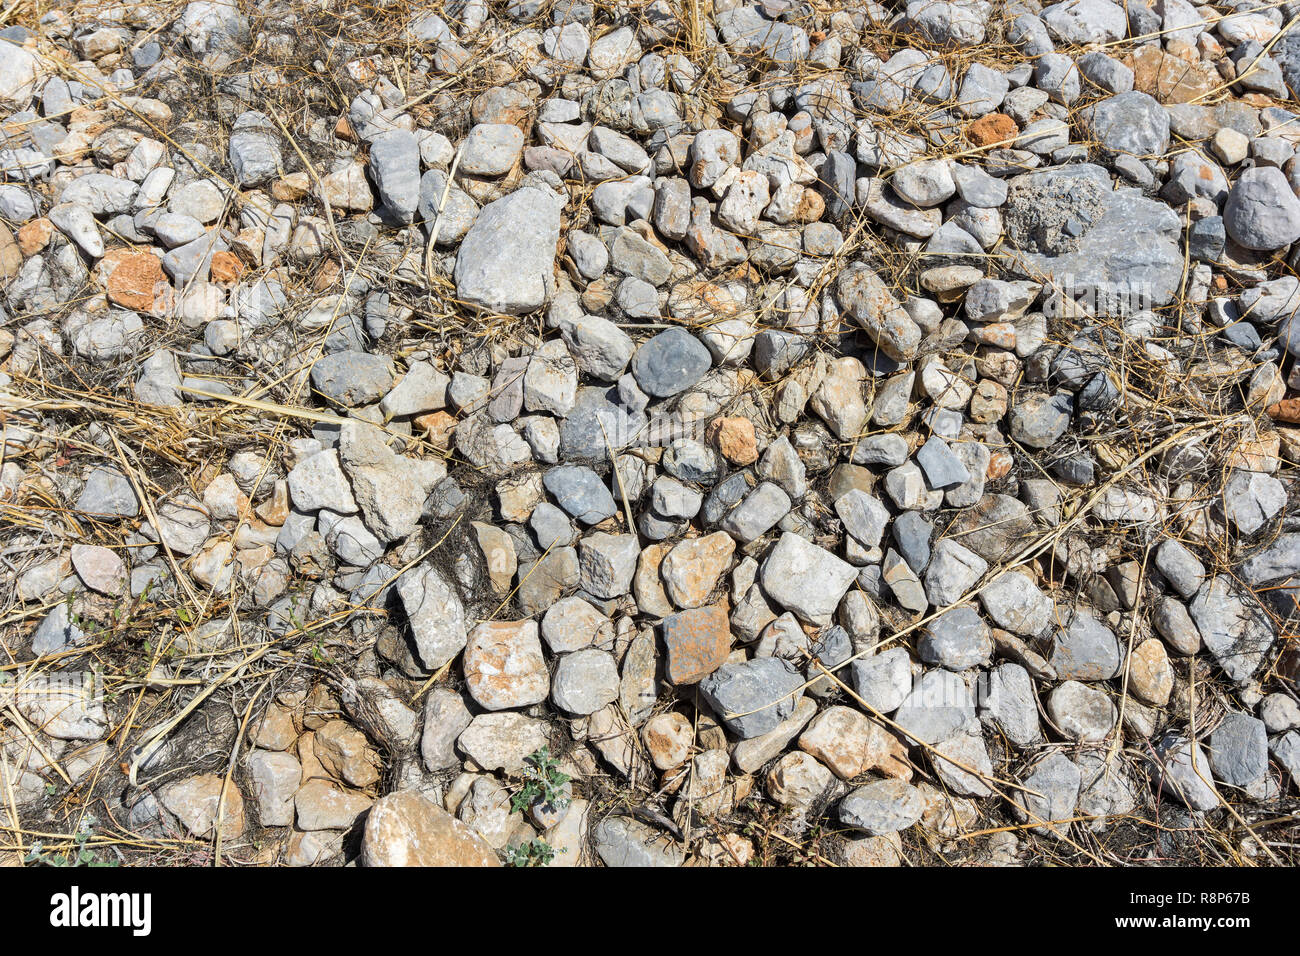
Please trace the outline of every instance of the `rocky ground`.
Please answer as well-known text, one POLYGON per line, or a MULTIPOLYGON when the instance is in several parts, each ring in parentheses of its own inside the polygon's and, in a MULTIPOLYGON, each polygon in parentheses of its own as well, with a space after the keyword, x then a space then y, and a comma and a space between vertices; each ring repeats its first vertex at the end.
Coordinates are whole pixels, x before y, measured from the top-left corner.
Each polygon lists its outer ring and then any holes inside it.
POLYGON ((621 3, 455 0, 429 7, 248 0, 18 2, 0 25, 0 863, 649 865, 1294 863, 1300 735, 1294 622, 1300 593, 1300 371, 1299 35, 1297 2, 952 0, 846 4, 788 0, 621 3))

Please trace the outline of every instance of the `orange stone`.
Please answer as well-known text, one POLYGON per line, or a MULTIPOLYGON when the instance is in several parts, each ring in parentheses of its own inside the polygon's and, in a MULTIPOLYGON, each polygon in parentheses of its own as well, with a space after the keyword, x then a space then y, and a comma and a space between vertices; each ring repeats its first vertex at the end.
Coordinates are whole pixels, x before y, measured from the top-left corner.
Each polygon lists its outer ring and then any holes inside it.
POLYGON ((1015 461, 1010 454, 1004 451, 996 451, 990 457, 990 462, 986 472, 986 480, 997 480, 1008 475, 1015 461))
POLYGON ((1273 420, 1294 424, 1300 424, 1300 398, 1289 398, 1269 406, 1267 412, 1273 420))
POLYGON ((966 128, 967 139, 977 147, 991 146, 1001 143, 1007 143, 1019 135, 1019 127, 1011 117, 998 113, 991 113, 977 119, 966 128))
POLYGON ((19 247, 24 256, 32 256, 44 249, 52 238, 54 228, 50 220, 42 217, 28 222, 18 229, 17 236, 19 247))
POLYGON ((340 264, 337 260, 327 259, 321 266, 316 275, 313 284, 313 290, 317 292, 324 292, 334 285, 341 275, 342 269, 340 264))
POLYGON ((451 439, 457 425, 457 420, 450 414, 441 410, 415 417, 413 420, 416 427, 424 432, 428 441, 437 448, 445 449, 450 447, 451 439))
POLYGON ((752 422, 743 415, 716 419, 710 423, 706 431, 706 438, 728 461, 740 466, 751 464, 758 459, 755 430, 752 422))
POLYGON ((1163 51, 1158 44, 1149 44, 1141 47, 1127 58, 1127 63, 1134 72, 1134 89, 1152 96, 1163 104, 1188 103, 1207 95, 1222 83, 1217 71, 1209 67, 1191 63, 1163 51))
POLYGON ((107 271, 106 293, 110 301, 124 308, 139 311, 151 310, 160 291, 168 285, 159 257, 147 250, 110 250, 101 262, 102 266, 111 271, 107 271))
POLYGON ((348 118, 341 116, 336 125, 335 132, 336 137, 342 140, 350 142, 359 142, 356 134, 348 118))
POLYGON ((279 202, 293 202, 304 198, 311 189, 311 180, 306 172, 298 172, 289 174, 273 182, 271 188, 272 197, 279 202))
POLYGON ((210 268, 210 277, 213 282, 218 283, 232 284, 237 282, 245 267, 243 263, 236 254, 226 250, 218 250, 212 257, 210 268))
POLYGON ((691 609, 667 616, 662 623, 662 635, 667 651, 666 677, 675 685, 695 684, 712 673, 725 662, 731 648, 731 636, 727 612, 721 604, 691 609))

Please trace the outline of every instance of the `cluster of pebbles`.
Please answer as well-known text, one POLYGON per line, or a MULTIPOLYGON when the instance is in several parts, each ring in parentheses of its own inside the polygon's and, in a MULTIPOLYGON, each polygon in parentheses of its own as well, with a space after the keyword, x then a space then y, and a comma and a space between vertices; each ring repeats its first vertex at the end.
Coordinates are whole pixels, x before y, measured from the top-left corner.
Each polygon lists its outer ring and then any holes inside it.
POLYGON ((717 0, 690 5, 453 1, 432 10, 344 7, 334 17, 280 0, 195 0, 178 8, 91 0, 0 30, 0 351, 5 618, 0 633, 0 803, 45 833, 92 801, 119 831, 260 863, 726 865, 799 859, 857 864, 1226 861, 1225 851, 1278 863, 1251 823, 1295 805, 1300 756, 1294 617, 1300 592, 1300 523, 1289 509, 1300 452, 1300 244, 1300 40, 1290 3, 918 0, 903 4, 717 0))

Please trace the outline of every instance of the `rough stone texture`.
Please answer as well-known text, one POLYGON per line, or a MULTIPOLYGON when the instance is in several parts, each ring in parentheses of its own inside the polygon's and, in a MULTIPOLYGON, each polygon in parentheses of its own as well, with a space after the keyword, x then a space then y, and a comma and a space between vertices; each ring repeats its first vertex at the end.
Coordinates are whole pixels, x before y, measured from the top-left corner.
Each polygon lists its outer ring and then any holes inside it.
POLYGON ((499 861, 490 846, 469 827, 416 791, 401 791, 377 800, 369 812, 362 842, 361 859, 364 865, 372 867, 387 866, 500 866, 499 861))
POLYGON ((458 297, 472 306, 488 312, 523 314, 541 308, 548 299, 553 282, 552 273, 560 230, 560 204, 554 195, 541 188, 524 188, 483 207, 462 243, 456 259, 455 281, 458 297))

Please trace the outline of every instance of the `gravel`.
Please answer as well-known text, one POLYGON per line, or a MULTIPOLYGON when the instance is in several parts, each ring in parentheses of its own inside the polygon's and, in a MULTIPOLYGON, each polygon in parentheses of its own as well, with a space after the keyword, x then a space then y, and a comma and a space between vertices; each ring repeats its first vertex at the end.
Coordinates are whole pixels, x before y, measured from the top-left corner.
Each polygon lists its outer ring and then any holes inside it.
POLYGON ((1291 510, 1300 437, 1300 283, 1293 275, 1300 229, 1289 91, 1300 79, 1300 45, 1277 10, 1239 8, 1212 24, 1184 0, 1148 7, 1082 0, 998 12, 975 0, 797 11, 785 0, 719 3, 694 30, 676 5, 461 4, 376 25, 373 12, 345 4, 327 38, 287 7, 194 0, 164 17, 150 6, 17 11, 0 35, 0 385, 6 393, 0 492, 15 516, 2 533, 8 580, 0 707, 23 718, 0 736, 15 829, 72 833, 71 806, 93 805, 133 839, 122 861, 167 859, 177 834, 208 841, 224 793, 223 853, 235 864, 498 863, 554 848, 553 865, 721 865, 818 859, 1036 865, 1111 839, 1118 816, 1155 824, 1160 860, 1188 862, 1225 823, 1218 793, 1254 814, 1284 817, 1296 783, 1300 718, 1287 642, 1300 609, 1300 539, 1291 510), (522 775, 553 757, 561 796, 511 812, 522 775), (166 727, 137 771, 162 781, 153 796, 114 784, 117 762, 166 727), (267 642, 242 752, 240 660, 267 642), (188 721, 169 722, 191 685, 211 688, 188 721), (198 752, 241 753, 232 774, 201 766, 198 752), (149 722, 133 721, 120 686, 136 687, 149 722), (859 831, 842 846, 817 842, 836 827, 859 831))

